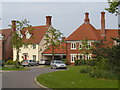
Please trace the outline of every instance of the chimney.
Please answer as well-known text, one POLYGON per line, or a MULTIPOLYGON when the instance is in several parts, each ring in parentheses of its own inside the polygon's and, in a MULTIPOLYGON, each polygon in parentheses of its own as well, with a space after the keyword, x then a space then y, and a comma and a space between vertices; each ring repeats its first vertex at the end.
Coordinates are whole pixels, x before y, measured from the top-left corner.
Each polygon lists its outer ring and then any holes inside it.
POLYGON ((85 16, 84 23, 89 23, 90 19, 89 21, 89 13, 87 12, 86 11, 85 16))
POLYGON ((101 36, 104 37, 105 37, 105 33, 106 35, 105 30, 105 12, 101 12, 101 36))
POLYGON ((51 24, 51 20, 52 16, 46 16, 46 26, 50 26, 51 24))
POLYGON ((16 21, 14 20, 10 21, 12 22, 12 30, 13 32, 16 31, 16 21))

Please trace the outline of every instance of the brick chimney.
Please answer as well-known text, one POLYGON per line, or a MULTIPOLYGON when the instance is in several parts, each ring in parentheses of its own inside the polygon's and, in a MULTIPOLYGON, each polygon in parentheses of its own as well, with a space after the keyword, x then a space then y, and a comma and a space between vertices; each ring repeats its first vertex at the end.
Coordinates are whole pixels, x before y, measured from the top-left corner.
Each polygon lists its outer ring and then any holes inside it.
POLYGON ((89 13, 87 12, 86 11, 85 16, 84 23, 89 23, 90 19, 89 21, 89 13))
POLYGON ((105 37, 106 32, 105 31, 105 12, 101 12, 101 37, 105 37))
POLYGON ((14 20, 10 21, 12 22, 12 30, 13 32, 16 31, 16 21, 14 20))
POLYGON ((46 16, 46 26, 50 26, 51 24, 51 20, 52 16, 46 16))

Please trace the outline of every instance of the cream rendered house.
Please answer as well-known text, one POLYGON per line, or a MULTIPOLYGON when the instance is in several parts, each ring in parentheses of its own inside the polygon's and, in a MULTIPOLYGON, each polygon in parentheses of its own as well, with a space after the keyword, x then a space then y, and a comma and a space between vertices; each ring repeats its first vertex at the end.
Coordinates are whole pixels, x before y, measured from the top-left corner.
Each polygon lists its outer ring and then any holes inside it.
MULTIPOLYGON (((43 45, 45 41, 44 42, 45 36, 44 36, 46 32, 46 31, 52 28, 51 21, 51 16, 46 16, 46 25, 42 26, 35 26, 31 28, 34 30, 26 30, 28 29, 16 32, 21 36, 19 37, 23 38, 24 42, 28 42, 28 41, 33 44, 31 44, 26 47, 24 47, 20 48, 19 59, 20 61, 27 60, 35 60, 37 61, 41 59, 45 59, 45 58, 42 54, 42 52, 46 49, 44 45, 43 47, 43 45)), ((15 61, 17 57, 15 56, 17 56, 16 51, 17 50, 13 49, 13 60, 15 61)))

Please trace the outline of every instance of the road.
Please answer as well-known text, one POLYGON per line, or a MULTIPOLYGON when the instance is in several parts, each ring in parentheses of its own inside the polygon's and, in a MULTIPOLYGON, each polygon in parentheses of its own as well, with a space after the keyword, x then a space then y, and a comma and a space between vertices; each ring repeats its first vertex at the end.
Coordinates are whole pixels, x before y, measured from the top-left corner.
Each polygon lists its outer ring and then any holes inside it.
POLYGON ((61 69, 51 69, 48 67, 42 67, 39 66, 35 67, 30 67, 30 70, 22 71, 18 71, 4 72, 2 74, 2 88, 39 88, 38 85, 36 85, 34 80, 36 76, 41 75, 39 74, 45 73, 52 72, 60 70, 61 69))

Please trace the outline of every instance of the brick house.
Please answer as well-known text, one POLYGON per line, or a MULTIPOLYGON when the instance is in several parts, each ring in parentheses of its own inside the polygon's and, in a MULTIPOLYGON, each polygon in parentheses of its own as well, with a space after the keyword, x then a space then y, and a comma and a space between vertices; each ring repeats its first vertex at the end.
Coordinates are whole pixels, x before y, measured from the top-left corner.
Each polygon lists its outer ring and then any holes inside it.
POLYGON ((5 60, 12 59, 13 51, 12 52, 11 39, 12 31, 14 30, 10 29, 2 29, 0 35, 0 50, 1 48, 0 53, 0 59, 5 60))
POLYGON ((105 26, 105 12, 101 12, 101 29, 97 29, 90 23, 89 14, 90 13, 85 13, 85 17, 84 22, 81 26, 70 35, 65 39, 66 41, 66 45, 67 51, 66 56, 68 61, 72 64, 74 64, 75 60, 78 59, 92 59, 93 56, 92 53, 88 55, 85 55, 80 52, 83 52, 78 49, 82 47, 82 45, 81 41, 85 39, 86 37, 88 41, 88 45, 91 46, 92 46, 94 42, 103 40, 104 39, 108 40, 104 42, 106 43, 108 42, 112 42, 108 45, 108 47, 112 47, 111 46, 116 44, 116 41, 114 41, 110 38, 112 37, 116 38, 118 35, 118 29, 106 29, 105 26))

